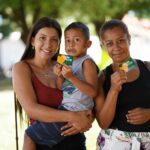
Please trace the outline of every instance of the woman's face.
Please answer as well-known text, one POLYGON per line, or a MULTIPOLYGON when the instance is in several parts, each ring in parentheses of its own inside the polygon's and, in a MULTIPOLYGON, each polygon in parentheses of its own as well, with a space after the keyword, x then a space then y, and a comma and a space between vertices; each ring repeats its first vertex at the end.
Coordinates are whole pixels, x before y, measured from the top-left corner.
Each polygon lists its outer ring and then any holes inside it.
POLYGON ((128 59, 130 56, 129 48, 130 44, 130 37, 126 34, 128 33, 124 33, 119 27, 114 27, 114 28, 106 30, 103 35, 102 39, 102 43, 105 49, 107 50, 109 55, 112 59, 114 63, 121 63, 128 59))
POLYGON ((54 28, 45 27, 41 29, 37 32, 37 33, 33 39, 32 37, 32 42, 31 42, 35 49, 35 56, 41 57, 49 59, 53 57, 56 53, 60 45, 60 41, 58 33, 56 29, 54 28))

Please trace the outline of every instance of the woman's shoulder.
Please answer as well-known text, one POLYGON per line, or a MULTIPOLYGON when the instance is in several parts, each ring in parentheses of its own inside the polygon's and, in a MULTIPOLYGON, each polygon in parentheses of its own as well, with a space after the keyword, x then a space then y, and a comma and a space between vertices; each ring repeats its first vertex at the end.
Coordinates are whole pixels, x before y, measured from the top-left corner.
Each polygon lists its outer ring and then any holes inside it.
POLYGON ((103 82, 104 82, 106 77, 108 74, 108 72, 110 72, 112 68, 111 66, 113 65, 111 64, 105 67, 105 68, 100 71, 99 77, 102 81, 103 82))
POLYGON ((140 62, 144 64, 148 69, 150 72, 150 61, 145 61, 136 59, 137 62, 140 62))
POLYGON ((23 72, 27 72, 30 71, 29 66, 27 65, 28 64, 23 61, 18 61, 20 62, 15 63, 12 68, 12 71, 17 73, 21 73, 22 75, 23 72))
POLYGON ((150 62, 148 61, 144 61, 145 64, 148 69, 150 70, 150 62))

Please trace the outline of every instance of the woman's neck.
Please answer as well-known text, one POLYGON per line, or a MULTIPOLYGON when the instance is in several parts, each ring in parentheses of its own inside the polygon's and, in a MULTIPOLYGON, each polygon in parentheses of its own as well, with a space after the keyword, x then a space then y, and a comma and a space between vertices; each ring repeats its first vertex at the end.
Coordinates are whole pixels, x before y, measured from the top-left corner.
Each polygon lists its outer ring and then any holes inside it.
POLYGON ((33 59, 32 61, 33 65, 44 70, 45 69, 50 67, 50 65, 51 67, 53 62, 49 59, 47 60, 45 60, 33 59))

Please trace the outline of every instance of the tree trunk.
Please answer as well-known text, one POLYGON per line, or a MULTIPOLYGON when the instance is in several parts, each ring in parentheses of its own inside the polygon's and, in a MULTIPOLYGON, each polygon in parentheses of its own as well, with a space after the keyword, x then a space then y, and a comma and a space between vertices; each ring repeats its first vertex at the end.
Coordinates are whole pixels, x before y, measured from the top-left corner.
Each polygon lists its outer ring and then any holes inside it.
POLYGON ((96 34, 99 35, 99 31, 101 27, 104 22, 105 21, 95 20, 93 21, 92 21, 95 27, 96 34))

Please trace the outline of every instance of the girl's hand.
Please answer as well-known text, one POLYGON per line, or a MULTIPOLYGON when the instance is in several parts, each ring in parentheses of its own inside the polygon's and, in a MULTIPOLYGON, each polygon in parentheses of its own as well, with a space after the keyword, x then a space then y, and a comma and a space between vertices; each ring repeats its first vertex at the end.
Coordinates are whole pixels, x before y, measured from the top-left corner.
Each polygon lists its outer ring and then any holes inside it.
POLYGON ((123 84, 127 82, 127 76, 125 72, 121 70, 119 70, 115 72, 111 75, 111 89, 112 89, 116 91, 121 91, 122 87, 123 84))
POLYGON ((71 112, 73 113, 72 118, 72 120, 67 124, 61 128, 62 132, 63 130, 62 135, 68 136, 66 135, 71 135, 84 132, 88 130, 92 127, 92 112, 89 110, 85 110, 87 111, 75 112, 71 112))
POLYGON ((142 108, 136 108, 131 110, 130 110, 126 116, 127 118, 127 122, 134 125, 138 125, 143 124, 150 120, 150 109, 142 108))

